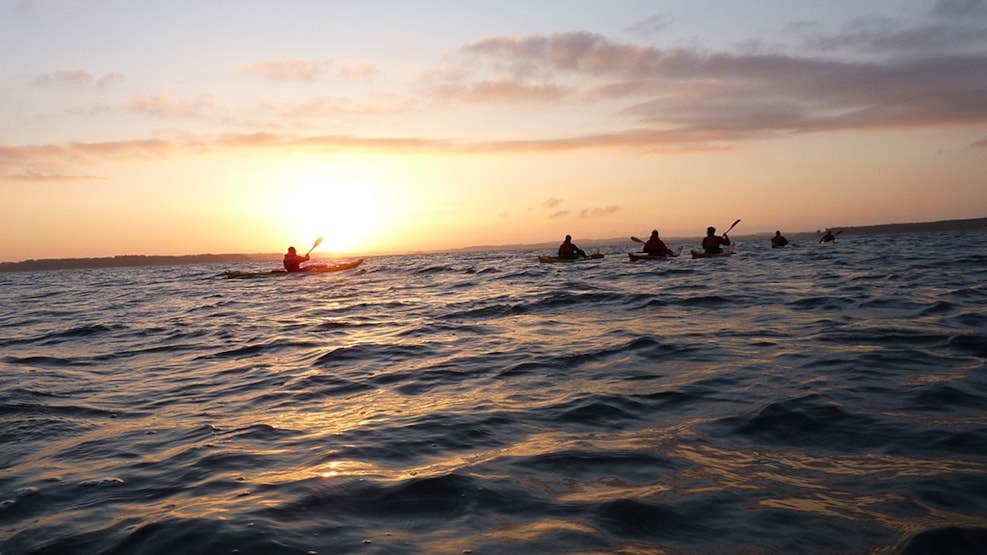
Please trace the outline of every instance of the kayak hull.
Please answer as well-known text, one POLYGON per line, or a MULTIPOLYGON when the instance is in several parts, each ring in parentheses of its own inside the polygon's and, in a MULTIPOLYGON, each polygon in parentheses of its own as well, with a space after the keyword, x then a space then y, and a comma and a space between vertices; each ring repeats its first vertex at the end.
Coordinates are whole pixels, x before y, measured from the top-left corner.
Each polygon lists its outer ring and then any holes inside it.
POLYGON ((723 248, 722 252, 718 253, 707 253, 703 251, 691 250, 691 255, 693 259, 706 258, 711 258, 731 256, 735 253, 735 245, 730 245, 723 248))
POLYGON ((365 259, 357 259, 348 262, 330 265, 313 265, 305 267, 300 272, 288 272, 285 270, 274 270, 262 272, 229 271, 225 272, 226 277, 232 279, 256 278, 267 277, 277 277, 291 275, 298 275, 319 274, 335 272, 357 268, 365 259))
POLYGON ((595 253, 588 256, 572 259, 568 259, 546 256, 539 256, 538 258, 540 263, 568 263, 598 260, 604 258, 604 255, 599 253, 595 253))
POLYGON ((637 261, 656 260, 665 260, 672 257, 676 257, 680 255, 683 249, 680 247, 674 251, 672 255, 653 255, 642 253, 628 253, 629 260, 633 262, 637 261))

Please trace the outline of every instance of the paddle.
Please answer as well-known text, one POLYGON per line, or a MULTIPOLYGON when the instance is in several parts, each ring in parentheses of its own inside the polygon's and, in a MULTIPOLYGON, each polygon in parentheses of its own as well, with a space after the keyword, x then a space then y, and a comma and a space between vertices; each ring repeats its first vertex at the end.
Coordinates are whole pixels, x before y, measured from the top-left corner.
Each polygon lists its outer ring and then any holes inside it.
POLYGON ((323 236, 319 236, 316 240, 313 245, 306 254, 307 257, 316 247, 317 247, 321 244, 323 240, 323 236))
POLYGON ((722 235, 726 236, 735 226, 739 224, 741 220, 739 219, 738 219, 724 232, 723 231, 722 235))
POLYGON ((646 243, 646 241, 636 237, 632 236, 630 238, 633 242, 642 243, 646 243))

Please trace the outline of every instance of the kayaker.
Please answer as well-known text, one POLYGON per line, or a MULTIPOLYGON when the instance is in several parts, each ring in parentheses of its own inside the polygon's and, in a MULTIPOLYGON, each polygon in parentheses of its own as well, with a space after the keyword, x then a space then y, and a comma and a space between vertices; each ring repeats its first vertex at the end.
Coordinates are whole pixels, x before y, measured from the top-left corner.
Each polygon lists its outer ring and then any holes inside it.
POLYGON ((571 242, 571 235, 566 235, 564 241, 560 246, 558 250, 558 258, 565 259, 585 258, 586 256, 585 252, 577 247, 576 245, 571 242))
POLYGON ((702 246, 706 254, 718 254, 723 252, 721 246, 729 246, 731 242, 727 235, 720 236, 716 236, 716 231, 715 227, 711 226, 707 228, 707 235, 702 242, 702 246))
POLYGON ((771 238, 771 246, 774 248, 779 247, 783 247, 789 244, 788 240, 783 236, 780 231, 776 231, 775 236, 771 238))
POLYGON ((295 247, 290 246, 287 253, 285 255, 283 261, 283 265, 288 272, 295 272, 304 271, 304 269, 300 267, 300 263, 310 260, 310 254, 302 255, 298 255, 295 247))
POLYGON ((835 235, 833 234, 831 230, 827 229, 825 233, 819 242, 824 243, 835 242, 835 235))
POLYGON ((664 242, 660 239, 658 230, 653 230, 649 239, 643 246, 642 251, 650 255, 659 256, 676 256, 676 253, 667 247, 664 242))

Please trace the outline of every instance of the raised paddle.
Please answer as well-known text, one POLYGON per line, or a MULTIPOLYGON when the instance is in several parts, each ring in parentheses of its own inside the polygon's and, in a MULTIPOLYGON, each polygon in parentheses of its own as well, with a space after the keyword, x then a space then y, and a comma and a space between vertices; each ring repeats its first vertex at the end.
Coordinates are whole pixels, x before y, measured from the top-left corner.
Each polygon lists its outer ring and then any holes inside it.
POLYGON ((739 224, 741 220, 739 219, 738 219, 724 232, 721 234, 725 236, 730 231, 737 225, 739 224))
POLYGON ((307 257, 316 247, 317 247, 321 244, 323 240, 323 236, 319 236, 316 240, 313 245, 306 254, 307 257))
POLYGON ((634 242, 641 243, 645 243, 647 242, 639 238, 632 236, 629 238, 634 242))

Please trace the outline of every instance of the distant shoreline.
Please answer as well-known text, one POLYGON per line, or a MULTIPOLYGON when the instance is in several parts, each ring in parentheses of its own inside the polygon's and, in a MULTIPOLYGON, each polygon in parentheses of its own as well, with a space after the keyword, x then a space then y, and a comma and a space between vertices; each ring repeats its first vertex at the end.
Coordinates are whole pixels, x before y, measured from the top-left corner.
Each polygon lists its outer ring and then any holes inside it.
MULTIPOLYGON (((13 272, 104 268, 212 263, 239 263, 265 261, 280 261, 281 253, 265 254, 209 254, 168 256, 160 255, 122 255, 110 257, 24 260, 20 262, 0 262, 0 272, 13 272)), ((987 218, 947 220, 931 222, 885 224, 862 226, 834 226, 829 229, 842 231, 844 236, 851 235, 928 232, 973 230, 987 228, 987 218)), ((556 248, 557 242, 491 246, 477 246, 431 251, 420 251, 412 254, 469 252, 556 248)), ((602 247, 630 243, 629 238, 583 239, 579 244, 584 247, 602 247)), ((787 233, 791 236, 818 235, 822 230, 787 233)), ((759 238, 768 237, 768 232, 735 237, 759 238)), ((665 240, 672 242, 695 239, 695 237, 672 237, 665 240)), ((378 253, 381 257, 386 253, 378 253)))

